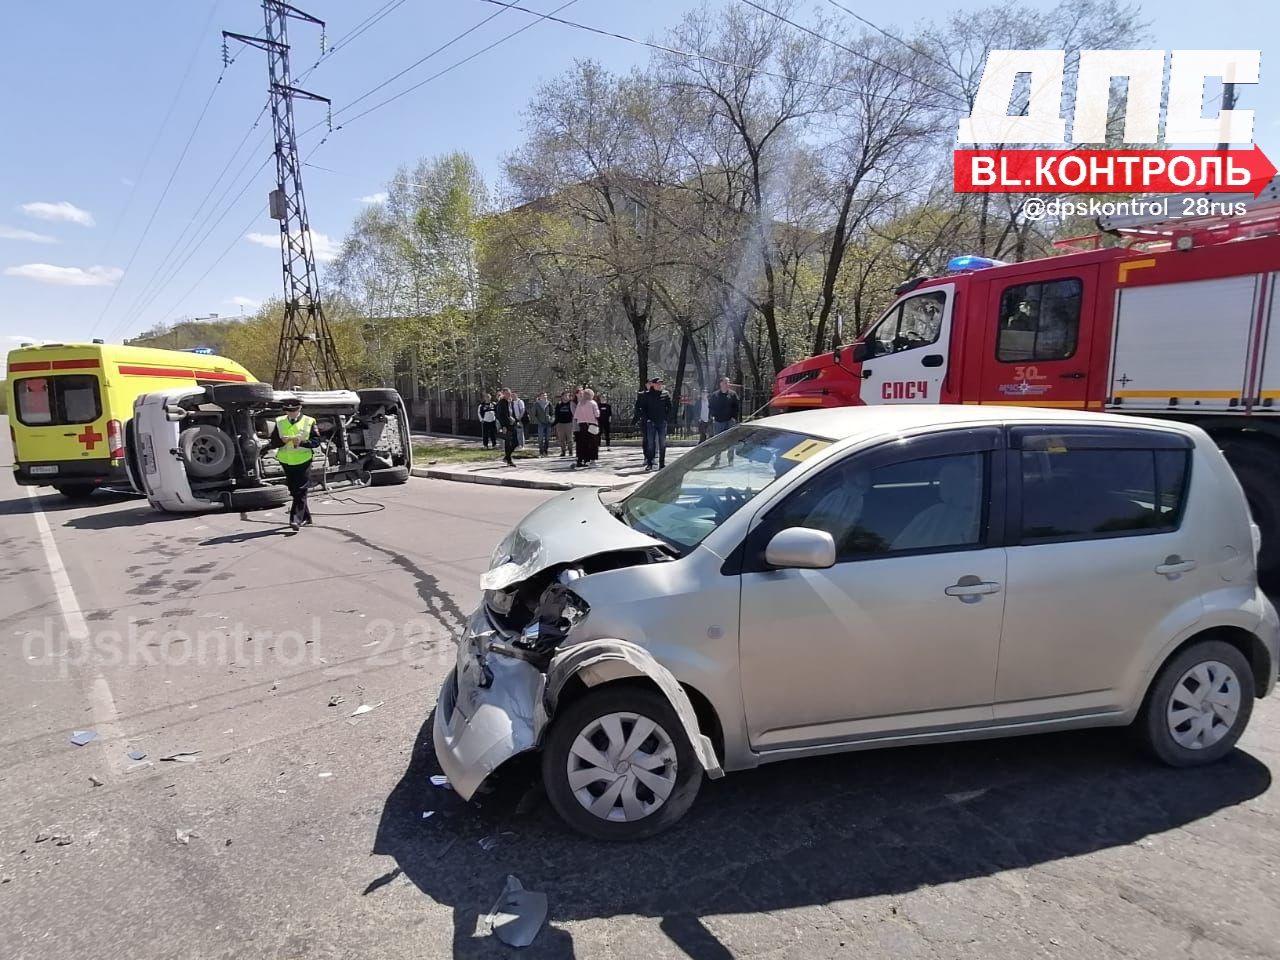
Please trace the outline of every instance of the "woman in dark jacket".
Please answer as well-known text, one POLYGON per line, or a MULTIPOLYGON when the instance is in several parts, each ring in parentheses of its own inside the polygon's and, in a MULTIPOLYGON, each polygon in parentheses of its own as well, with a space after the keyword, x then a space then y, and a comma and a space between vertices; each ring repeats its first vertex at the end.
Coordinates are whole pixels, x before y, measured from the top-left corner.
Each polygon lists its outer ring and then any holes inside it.
POLYGON ((597 401, 599 426, 600 427, 599 442, 603 442, 606 449, 611 449, 611 426, 612 408, 606 394, 600 394, 597 401))

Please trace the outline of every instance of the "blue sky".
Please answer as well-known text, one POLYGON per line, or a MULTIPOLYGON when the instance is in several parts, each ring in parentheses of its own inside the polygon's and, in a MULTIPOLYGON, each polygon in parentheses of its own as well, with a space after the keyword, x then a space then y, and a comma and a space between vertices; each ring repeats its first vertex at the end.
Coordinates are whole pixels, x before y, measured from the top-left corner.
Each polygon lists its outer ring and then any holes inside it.
MULTIPOLYGON (((9 147, 0 153, 0 351, 19 338, 121 340, 157 323, 182 317, 247 313, 281 287, 276 225, 263 210, 275 165, 249 176, 268 155, 266 121, 251 135, 221 185, 211 189, 266 99, 264 54, 245 49, 214 89, 221 67, 221 29, 259 33, 263 16, 256 0, 67 0, 57 3, 9 4, 5 16, 10 42, 0 63, 0 117, 9 147), (214 229, 206 217, 230 183, 227 200, 249 187, 214 229), (162 203, 157 205, 205 101, 209 105, 162 203), (204 242, 188 254, 185 234, 204 242)), ((321 251, 336 248, 353 217, 400 163, 459 148, 472 154, 491 183, 498 177, 501 158, 521 142, 520 113, 536 85, 588 56, 621 71, 648 58, 645 48, 544 22, 333 135, 314 154, 305 175, 310 217, 321 251)), ((498 9, 479 0, 408 0, 323 62, 303 85, 333 99, 336 110, 498 9)), ((1280 23, 1275 0, 1240 0, 1210 8, 1190 0, 1146 4, 1157 47, 1206 49, 1263 46, 1261 85, 1242 89, 1241 107, 1256 109, 1255 140, 1280 162, 1280 53, 1265 49, 1280 23)), ((563 16, 637 37, 658 36, 698 3, 693 0, 577 0, 563 16)), ((509 10, 350 111, 349 116, 463 58, 531 20, 523 13, 509 10)), ((299 0, 294 4, 327 21, 331 44, 383 6, 386 0, 299 0)), ((295 22, 290 29, 295 77, 317 60, 320 30, 295 22)), ((939 19, 963 4, 955 0, 920 0, 911 7, 914 20, 939 19)), ((841 0, 885 27, 891 24, 885 4, 841 0)), ((299 130, 324 119, 323 105, 297 103, 299 130)), ((526 0, 529 7, 548 12, 564 0, 526 0)), ((301 141, 305 156, 323 133, 323 127, 301 141)), ((843 15, 817 0, 812 9, 843 15)))

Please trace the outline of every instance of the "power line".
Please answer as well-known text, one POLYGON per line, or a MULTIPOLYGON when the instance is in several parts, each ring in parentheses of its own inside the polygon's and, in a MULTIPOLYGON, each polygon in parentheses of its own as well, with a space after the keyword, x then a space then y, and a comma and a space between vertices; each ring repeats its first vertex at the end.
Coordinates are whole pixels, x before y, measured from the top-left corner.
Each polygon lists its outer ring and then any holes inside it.
POLYGON ((880 61, 841 42, 831 39, 818 32, 752 0, 739 0, 746 5, 768 15, 801 31, 882 69, 886 70, 900 77, 941 95, 952 99, 961 100, 956 94, 934 86, 880 61))
MULTIPOLYGON (((197 241, 194 233, 181 259, 174 265, 165 278, 123 316, 112 329, 113 337, 124 329, 134 317, 140 318, 155 302, 166 288, 174 282, 195 255, 213 235, 217 228, 235 208, 260 173, 266 168, 275 154, 268 153, 216 219, 197 241)), ((230 191, 231 185, 243 172, 253 158, 252 152, 245 163, 229 183, 223 197, 230 191)), ((206 219, 214 215, 212 207, 206 219)), ((236 240, 241 239, 238 233, 236 240)))
POLYGON ((149 166, 162 136, 165 131, 196 64, 198 52, 206 37, 217 7, 211 5, 209 14, 200 30, 198 39, 188 58, 187 66, 181 81, 177 86, 163 118, 148 148, 142 164, 132 182, 126 199, 113 221, 107 236, 101 247, 97 261, 102 262, 104 252, 109 248, 130 208, 145 173, 149 166))
POLYGON ((953 68, 944 61, 937 59, 925 50, 919 49, 901 38, 887 31, 865 17, 845 6, 837 0, 827 0, 831 4, 856 20, 871 28, 885 37, 903 46, 912 52, 927 59, 931 62, 947 71, 951 72, 953 68))
POLYGON ((231 191, 233 183, 241 176, 259 150, 266 144, 267 138, 265 134, 250 152, 239 169, 228 181, 226 187, 218 197, 210 203, 223 179, 258 126, 265 111, 265 107, 233 151, 211 186, 205 191, 199 204, 176 239, 169 247, 165 255, 151 273, 151 277, 124 312, 122 319, 126 321, 140 311, 139 307, 158 286, 163 286, 161 279, 172 264, 188 250, 201 229, 207 224, 217 208, 231 191), (208 212, 197 222, 208 204, 208 212))
MULTIPOLYGON (((482 0, 485 2, 537 16, 544 19, 601 36, 620 40, 666 53, 740 70, 754 76, 762 76, 808 86, 816 87, 857 97, 867 96, 867 91, 857 91, 847 87, 822 81, 812 80, 757 68, 711 56, 629 36, 546 14, 541 14, 505 0, 482 0)), ((883 94, 872 94, 876 99, 913 106, 917 101, 894 97, 883 94)))
POLYGON ((126 263, 120 282, 113 287, 112 292, 93 325, 92 330, 96 330, 103 320, 124 283, 133 264, 161 208, 216 94, 227 71, 225 66, 218 76, 196 120, 142 231, 126 263))

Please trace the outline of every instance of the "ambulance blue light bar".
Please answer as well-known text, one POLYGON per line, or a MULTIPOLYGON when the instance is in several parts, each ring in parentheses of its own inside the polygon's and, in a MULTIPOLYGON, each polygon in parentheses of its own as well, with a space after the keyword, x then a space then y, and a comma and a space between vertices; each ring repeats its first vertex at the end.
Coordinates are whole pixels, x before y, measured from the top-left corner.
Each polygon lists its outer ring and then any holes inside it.
POLYGON ((990 258, 974 255, 960 255, 952 258, 947 265, 947 271, 952 272, 965 272, 987 268, 1007 265, 1006 262, 990 258))

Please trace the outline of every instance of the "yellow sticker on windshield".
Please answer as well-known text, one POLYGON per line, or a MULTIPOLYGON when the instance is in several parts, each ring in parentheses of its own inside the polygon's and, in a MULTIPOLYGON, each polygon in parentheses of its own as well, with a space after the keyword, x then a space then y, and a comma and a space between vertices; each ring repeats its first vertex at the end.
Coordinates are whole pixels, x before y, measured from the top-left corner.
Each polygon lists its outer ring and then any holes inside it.
POLYGON ((797 462, 802 462, 823 450, 831 445, 830 441, 811 439, 802 442, 781 455, 781 459, 797 462))

